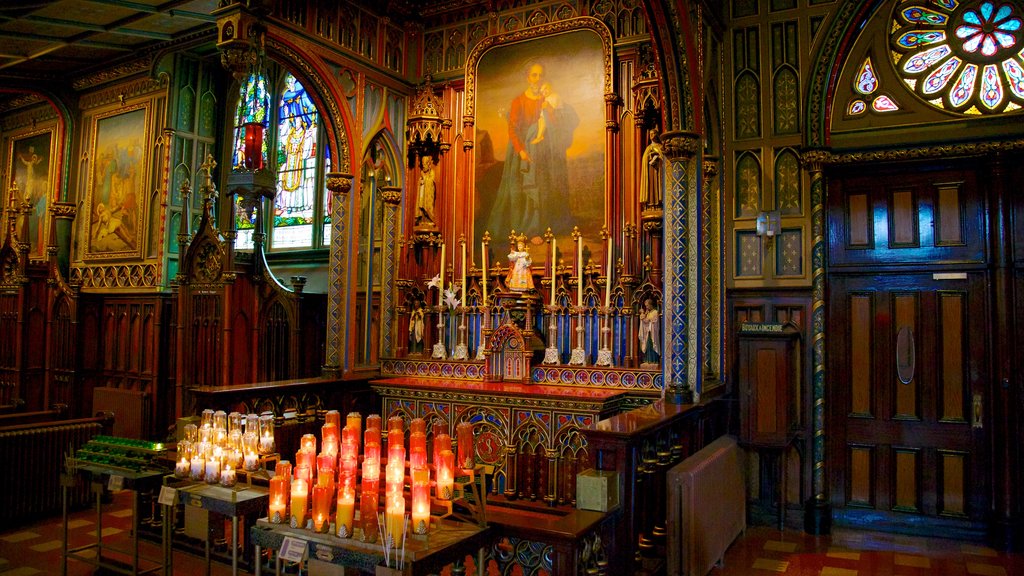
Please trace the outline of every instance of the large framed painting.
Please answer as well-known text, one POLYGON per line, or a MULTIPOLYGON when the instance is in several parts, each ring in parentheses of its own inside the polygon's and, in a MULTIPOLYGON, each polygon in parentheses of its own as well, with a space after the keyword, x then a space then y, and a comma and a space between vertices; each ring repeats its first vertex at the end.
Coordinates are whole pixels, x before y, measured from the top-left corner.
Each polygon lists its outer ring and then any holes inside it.
POLYGON ((495 239, 494 252, 504 251, 504 240, 512 230, 525 237, 534 262, 544 262, 544 233, 549 227, 565 252, 571 250, 573 228, 578 226, 590 251, 600 252, 601 240, 597 233, 606 222, 605 142, 606 138, 605 95, 611 92, 611 37, 603 23, 593 18, 578 18, 486 38, 476 46, 467 61, 466 116, 475 119, 474 247, 486 231, 495 239))
POLYGON ((88 217, 85 242, 85 258, 93 259, 132 258, 141 255, 147 182, 149 182, 146 143, 151 140, 149 132, 149 106, 144 104, 96 116, 93 121, 90 169, 88 179, 88 217))
MULTIPOLYGON (((45 247, 48 236, 48 225, 47 209, 53 193, 57 161, 53 158, 54 146, 54 131, 53 127, 11 137, 8 155, 10 162, 7 173, 11 175, 12 183, 16 185, 18 196, 27 200, 31 207, 28 220, 30 250, 29 255, 30 259, 42 259, 45 254, 45 247)), ((17 202, 21 200, 8 197, 5 203, 17 202)))

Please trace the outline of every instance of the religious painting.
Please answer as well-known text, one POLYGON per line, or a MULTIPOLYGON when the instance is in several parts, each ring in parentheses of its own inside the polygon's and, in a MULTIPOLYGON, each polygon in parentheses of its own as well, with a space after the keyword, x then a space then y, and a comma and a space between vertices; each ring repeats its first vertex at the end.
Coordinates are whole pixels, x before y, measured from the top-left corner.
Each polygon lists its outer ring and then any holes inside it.
POLYGON ((606 63, 610 48, 606 28, 590 19, 580 19, 583 25, 568 23, 538 27, 532 36, 529 31, 491 38, 471 54, 469 65, 475 73, 467 79, 467 112, 475 117, 474 245, 478 247, 485 230, 491 234, 494 253, 504 253, 506 239, 512 230, 526 237, 526 247, 534 262, 545 262, 544 233, 550 227, 563 252, 572 254, 574 244, 571 233, 578 226, 590 251, 599 252, 601 244, 599 232, 605 223, 606 200, 605 179, 605 94, 610 91, 610 75, 606 63))
POLYGON ((11 182, 16 188, 17 198, 10 197, 16 192, 10 186, 7 191, 6 205, 10 206, 13 201, 16 207, 25 199, 30 206, 28 222, 29 259, 42 259, 45 254, 45 246, 47 242, 48 224, 47 209, 51 197, 55 170, 57 163, 53 157, 54 130, 50 128, 45 130, 17 136, 11 139, 8 156, 10 160, 8 172, 11 176, 11 182))
POLYGON ((139 257, 142 241, 144 205, 148 178, 146 146, 148 141, 149 110, 144 104, 128 111, 95 118, 92 135, 93 140, 90 166, 86 239, 86 258, 96 259, 139 257))

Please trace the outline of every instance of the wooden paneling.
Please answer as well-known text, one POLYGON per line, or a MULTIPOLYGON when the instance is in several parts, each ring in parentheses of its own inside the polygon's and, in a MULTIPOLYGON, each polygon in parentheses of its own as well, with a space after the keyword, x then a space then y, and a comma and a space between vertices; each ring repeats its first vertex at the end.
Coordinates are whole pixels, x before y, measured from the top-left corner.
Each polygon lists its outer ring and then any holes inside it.
POLYGON ((873 465, 873 451, 871 447, 851 446, 849 450, 850 491, 848 498, 848 504, 874 507, 874 500, 872 490, 873 485, 872 478, 875 473, 873 465))
POLYGON ((986 202, 974 170, 955 167, 924 170, 857 167, 848 173, 840 171, 830 176, 827 200, 828 256, 831 269, 853 266, 885 267, 890 266, 983 263, 987 255, 984 237, 986 202))
POLYGON ((850 297, 849 327, 850 331, 850 391, 851 405, 850 414, 870 416, 872 412, 871 402, 872 350, 872 333, 870 329, 872 313, 872 304, 870 295, 857 294, 850 297))
POLYGON ((890 240, 889 244, 890 248, 918 247, 917 212, 913 191, 895 191, 892 195, 891 204, 889 208, 890 220, 890 240))
POLYGON ((894 453, 895 457, 895 481, 894 510, 919 512, 920 495, 918 491, 919 487, 919 451, 915 449, 895 449, 894 453))
POLYGON ((965 400, 964 383, 965 356, 963 347, 964 313, 964 295, 956 293, 943 293, 939 295, 940 301, 940 340, 941 372, 939 376, 941 381, 941 406, 940 419, 950 421, 965 422, 964 398, 965 400))
POLYGON ((953 246, 964 245, 964 235, 960 197, 960 184, 955 184, 938 185, 938 200, 935 212, 935 218, 937 222, 935 229, 935 244, 939 246, 953 246))
MULTIPOLYGON (((893 329, 892 342, 896 343, 896 337, 901 329, 908 328, 912 331, 914 347, 916 352, 916 343, 921 333, 917 322, 918 310, 918 299, 916 294, 898 294, 893 297, 895 325, 893 329)), ((898 378, 894 368, 887 377, 897 383, 895 387, 896 393, 895 418, 918 418, 918 383, 919 379, 916 375, 908 382, 901 382, 898 378)))
POLYGON ((847 244, 851 247, 864 248, 871 245, 873 236, 872 227, 872 221, 869 211, 868 196, 865 194, 850 194, 848 202, 848 213, 847 218, 849 223, 848 232, 849 239, 847 244))
MULTIPOLYGON (((786 360, 779 358, 779 350, 771 348, 757 348, 756 353, 756 372, 758 376, 759 389, 766 391, 778 389, 780 384, 778 377, 779 363, 786 360)), ((785 415, 785 405, 781 415, 774 404, 779 401, 775 395, 765 393, 756 395, 756 430, 758 434, 769 434, 777 431, 779 427, 779 417, 785 415)))
POLYGON ((966 482, 965 476, 966 468, 965 463, 966 455, 961 453, 940 451, 941 465, 941 486, 939 491, 941 495, 939 513, 945 515, 963 516, 965 512, 965 490, 966 482))

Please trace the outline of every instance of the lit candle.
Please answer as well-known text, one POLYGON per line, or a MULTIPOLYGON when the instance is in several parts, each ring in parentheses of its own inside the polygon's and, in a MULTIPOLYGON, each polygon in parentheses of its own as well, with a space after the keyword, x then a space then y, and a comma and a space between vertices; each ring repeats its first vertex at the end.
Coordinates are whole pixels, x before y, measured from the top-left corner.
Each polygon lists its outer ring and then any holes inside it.
POLYGON ((364 452, 364 460, 374 460, 379 461, 381 453, 381 447, 379 442, 370 442, 366 444, 364 452))
POLYGON ((305 467, 311 471, 316 469, 316 454, 313 450, 301 449, 296 454, 296 468, 305 467))
POLYGON ((311 483, 312 479, 312 470, 309 466, 301 465, 297 465, 294 470, 294 476, 295 480, 304 480, 307 484, 311 483))
POLYGON ((409 429, 410 433, 415 433, 417 432, 425 434, 427 430, 426 425, 425 419, 421 418, 412 418, 409 423, 409 429))
POLYGON ((429 526, 430 518, 429 491, 429 469, 425 466, 416 467, 411 470, 412 525, 414 534, 425 534, 429 526))
POLYGON ((223 486, 228 487, 232 487, 236 485, 237 480, 236 473, 235 469, 231 466, 227 464, 221 472, 220 483, 223 486))
POLYGON ((356 448, 356 453, 358 456, 362 433, 362 418, 360 412, 349 412, 346 417, 346 426, 351 427, 354 431, 354 444, 356 448))
POLYGON ((487 264, 487 257, 486 242, 481 242, 482 256, 482 286, 483 292, 482 305, 487 306, 488 275, 487 264))
POLYGON ((577 246, 577 306, 582 308, 583 277, 582 245, 582 235, 580 234, 576 236, 577 246))
POLYGON ((381 429, 382 419, 380 415, 376 414, 369 414, 366 419, 366 430, 375 429, 379 431, 381 429))
POLYGON ((372 459, 368 457, 363 461, 362 472, 362 486, 360 498, 360 516, 364 542, 376 542, 378 533, 378 516, 379 482, 380 466, 379 459, 372 459))
POLYGON ((330 454, 337 458, 340 442, 340 431, 336 423, 329 422, 322 425, 322 452, 326 454, 330 454))
POLYGON ((309 450, 315 453, 316 451, 316 436, 313 434, 304 434, 300 440, 300 449, 309 450))
POLYGON ((474 450, 474 441, 473 424, 467 421, 463 421, 458 424, 456 428, 457 436, 458 466, 465 470, 470 470, 474 468, 475 459, 474 450))
POLYGON ((461 303, 462 307, 466 307, 466 247, 465 238, 460 239, 462 258, 461 281, 461 303))
POLYGON ((319 533, 326 532, 329 528, 332 500, 334 496, 333 486, 329 487, 320 485, 315 485, 312 489, 312 508, 313 530, 319 533))
POLYGON ((444 291, 445 275, 445 250, 446 248, 444 243, 441 244, 440 267, 440 272, 439 276, 440 280, 439 297, 439 304, 443 296, 444 291))
POLYGON ((183 478, 188 476, 190 472, 190 463, 187 457, 183 456, 176 464, 175 469, 175 476, 179 478, 183 478))
POLYGON ((606 309, 610 307, 610 296, 612 281, 612 237, 610 233, 607 236, 606 281, 605 292, 605 307, 606 309))
POLYGON ((391 548, 401 547, 403 542, 405 518, 405 500, 401 495, 395 496, 389 495, 386 500, 385 521, 385 536, 391 543, 391 548))
POLYGON ((247 471, 253 471, 257 470, 259 466, 258 462, 258 458, 257 454, 253 453, 246 453, 244 456, 244 469, 247 471))
POLYGON ((333 473, 335 469, 337 460, 334 455, 327 453, 321 453, 317 458, 318 482, 321 476, 328 476, 333 478, 333 473))
POLYGON ((276 475, 269 480, 269 510, 268 517, 271 522, 278 524, 282 522, 286 516, 286 511, 289 485, 288 487, 289 479, 284 476, 276 475))
POLYGON ((339 430, 341 429, 340 418, 340 412, 337 410, 330 410, 325 413, 325 424, 333 424, 339 430))
POLYGON ((556 258, 557 250, 556 252, 557 239, 552 237, 551 264, 551 278, 550 305, 555 306, 556 290, 556 274, 557 262, 556 258))
POLYGON ((216 483, 220 480, 221 464, 220 460, 216 458, 207 459, 205 471, 205 479, 207 483, 216 483))
POLYGON ((450 435, 445 432, 439 432, 434 435, 432 461, 436 468, 440 460, 440 453, 444 450, 452 450, 452 443, 450 435))
POLYGON ((352 466, 343 466, 339 480, 336 515, 336 535, 342 538, 351 537, 354 531, 355 492, 356 470, 354 460, 352 466))
POLYGON ((410 466, 424 466, 427 464, 426 449, 426 433, 418 431, 410 431, 409 448, 410 466))
POLYGON ((340 458, 353 458, 358 456, 359 442, 359 436, 360 432, 358 428, 347 424, 342 430, 341 451, 340 458))
POLYGON ((290 526, 297 528, 305 527, 308 504, 308 481, 298 477, 292 482, 291 489, 291 500, 290 502, 291 516, 290 526))
POLYGON ((454 464, 455 456, 451 449, 444 449, 439 452, 439 457, 436 466, 436 482, 437 484, 436 495, 439 499, 449 500, 453 498, 454 464))

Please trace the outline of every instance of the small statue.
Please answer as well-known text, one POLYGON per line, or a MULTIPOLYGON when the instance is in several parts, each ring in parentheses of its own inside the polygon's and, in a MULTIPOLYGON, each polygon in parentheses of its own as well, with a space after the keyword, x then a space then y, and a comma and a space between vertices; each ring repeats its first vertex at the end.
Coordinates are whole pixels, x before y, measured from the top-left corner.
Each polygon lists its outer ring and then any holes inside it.
POLYGON ((421 157, 421 172, 416 204, 415 225, 420 226, 432 227, 435 223, 434 207, 436 196, 436 183, 433 157, 429 155, 421 157))
POLYGON ((410 315, 409 326, 409 351, 410 355, 417 355, 422 353, 423 347, 425 304, 422 300, 416 303, 410 315))
POLYGON ((640 320, 638 338, 641 346, 642 356, 641 367, 648 368, 658 367, 660 363, 661 338, 660 329, 660 314, 652 298, 647 298, 639 315, 640 320))
POLYGON ((520 292, 530 291, 534 289, 531 266, 532 260, 525 244, 526 239, 526 235, 521 235, 516 238, 516 248, 511 251, 508 255, 508 259, 510 263, 510 270, 507 280, 507 285, 510 290, 520 292))
POLYGON ((643 153, 642 158, 639 200, 642 208, 657 208, 662 204, 663 172, 663 163, 664 151, 660 137, 656 131, 652 129, 648 131, 650 143, 643 153))

